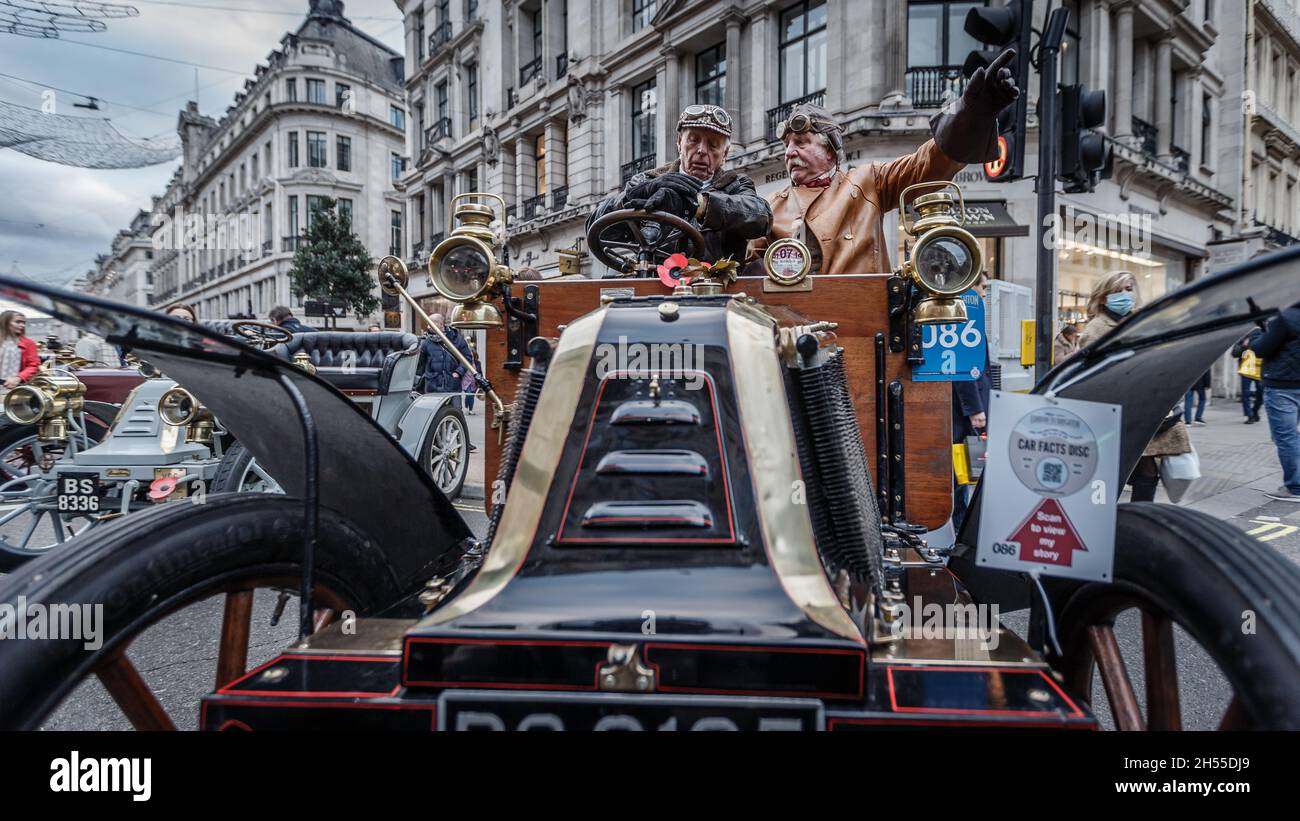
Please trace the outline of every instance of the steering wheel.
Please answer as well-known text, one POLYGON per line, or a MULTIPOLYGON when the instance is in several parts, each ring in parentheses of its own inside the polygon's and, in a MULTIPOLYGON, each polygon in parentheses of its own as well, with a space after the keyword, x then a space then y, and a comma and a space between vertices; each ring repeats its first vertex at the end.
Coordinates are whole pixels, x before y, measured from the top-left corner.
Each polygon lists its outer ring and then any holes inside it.
POLYGON ((603 264, 626 275, 637 273, 653 277, 656 267, 674 253, 680 252, 689 257, 695 256, 705 248, 705 240, 698 228, 686 220, 673 214, 632 209, 623 209, 606 214, 595 221, 588 230, 586 240, 593 256, 603 264), (685 240, 686 249, 675 248, 676 243, 685 240))
POLYGON ((233 333, 245 339, 264 350, 268 350, 277 344, 289 342, 294 338, 292 333, 276 325, 257 321, 245 320, 233 322, 231 329, 233 333))

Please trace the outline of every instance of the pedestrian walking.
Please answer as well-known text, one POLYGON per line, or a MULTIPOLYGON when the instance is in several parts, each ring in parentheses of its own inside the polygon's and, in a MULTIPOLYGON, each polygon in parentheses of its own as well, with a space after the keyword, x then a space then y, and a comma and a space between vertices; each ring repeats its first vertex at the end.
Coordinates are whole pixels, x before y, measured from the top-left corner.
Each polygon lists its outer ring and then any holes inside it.
POLYGON ((1056 336, 1053 343, 1053 364, 1059 364, 1078 350, 1080 336, 1078 326, 1071 324, 1066 324, 1056 336))
POLYGON ((1271 434, 1283 472, 1284 485, 1267 495, 1271 498, 1300 503, 1300 433, 1296 430, 1300 419, 1300 303, 1285 309, 1263 329, 1252 332, 1248 348, 1263 360, 1261 379, 1264 392, 1264 404, 1271 434))
MULTIPOLYGON (((1132 486, 1131 502, 1154 501, 1156 490, 1160 480, 1160 458, 1193 453, 1187 427, 1183 421, 1183 410, 1180 402, 1168 414, 1147 446, 1126 483, 1132 486)), ((1136 277, 1130 272, 1120 271, 1105 276, 1094 288, 1087 303, 1088 322, 1080 335, 1080 347, 1094 343, 1130 317, 1138 306, 1136 277)))
POLYGON ((1207 370, 1186 393, 1184 399, 1184 423, 1193 426, 1206 426, 1203 417, 1207 402, 1207 392, 1213 382, 1211 372, 1207 370), (1196 411, 1193 419, 1193 397, 1196 401, 1196 411))
POLYGON ((1231 354, 1239 363, 1238 369, 1242 407, 1246 425, 1260 422, 1260 412, 1264 397, 1263 387, 1260 381, 1262 374, 1262 360, 1248 348, 1251 335, 1248 334, 1232 347, 1231 354))
MULTIPOLYGON (((473 374, 466 372, 462 378, 461 388, 465 395, 464 402, 467 414, 475 415, 474 406, 478 386, 473 374)), ((469 359, 477 372, 481 373, 482 369, 478 356, 475 342, 472 336, 466 336, 467 346, 470 352, 469 359)))
MULTIPOLYGON (((991 396, 992 384, 989 368, 990 362, 986 345, 985 358, 979 379, 972 381, 953 383, 952 398, 953 444, 967 444, 969 439, 977 439, 987 432, 987 416, 991 396)), ((954 499, 953 522, 955 528, 959 531, 966 516, 969 501, 969 487, 958 484, 954 472, 954 499)), ((974 287, 982 300, 986 296, 987 276, 981 275, 974 287)))

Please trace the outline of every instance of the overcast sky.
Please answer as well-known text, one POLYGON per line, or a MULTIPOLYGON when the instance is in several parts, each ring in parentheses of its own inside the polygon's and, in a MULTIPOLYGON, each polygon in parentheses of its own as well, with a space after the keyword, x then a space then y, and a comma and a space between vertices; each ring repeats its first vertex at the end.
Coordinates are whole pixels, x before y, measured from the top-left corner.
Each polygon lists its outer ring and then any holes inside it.
MULTIPOLYGON (((108 117, 121 132, 136 138, 175 132, 178 111, 195 96, 196 70, 200 111, 217 119, 285 32, 297 28, 309 8, 308 0, 133 0, 140 16, 107 21, 107 32, 66 34, 59 40, 45 40, 0 33, 0 73, 99 98, 102 111, 91 112, 71 107, 82 99, 57 92, 58 113, 108 117), (160 56, 211 67, 201 68, 77 44, 72 41, 160 56)), ((133 170, 87 170, 44 162, 9 149, 0 149, 0 273, 8 274, 16 262, 20 272, 61 285, 91 268, 95 255, 109 251, 112 238, 163 189, 180 161, 133 170)), ((346 0, 345 13, 358 28, 402 53, 402 18, 393 0, 346 0)), ((0 100, 39 109, 42 88, 0 76, 0 100)))

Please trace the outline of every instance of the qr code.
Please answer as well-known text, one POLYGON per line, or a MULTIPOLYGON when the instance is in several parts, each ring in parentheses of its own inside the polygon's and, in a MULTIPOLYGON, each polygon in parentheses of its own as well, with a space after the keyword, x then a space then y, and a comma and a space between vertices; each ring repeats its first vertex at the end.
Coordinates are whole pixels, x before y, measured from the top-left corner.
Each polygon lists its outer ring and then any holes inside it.
POLYGON ((1056 486, 1063 484, 1065 480, 1064 471, 1064 466, 1058 462, 1046 462, 1042 464, 1040 472, 1041 476, 1041 481, 1045 484, 1056 486))

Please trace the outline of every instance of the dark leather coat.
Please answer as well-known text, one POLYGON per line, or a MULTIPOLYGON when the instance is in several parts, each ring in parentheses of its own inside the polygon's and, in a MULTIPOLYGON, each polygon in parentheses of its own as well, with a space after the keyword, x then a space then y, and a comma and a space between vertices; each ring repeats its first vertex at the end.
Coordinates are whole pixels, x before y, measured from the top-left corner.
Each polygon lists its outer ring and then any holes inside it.
MULTIPOLYGON (((703 189, 709 201, 700 228, 706 242, 706 248, 695 252, 703 261, 714 262, 729 257, 738 263, 744 263, 748 240, 766 236, 772 221, 772 211, 767 202, 758 195, 751 179, 734 171, 719 170, 703 189)), ((587 222, 587 228, 603 215, 627 207, 627 192, 649 179, 671 172, 680 171, 679 161, 633 176, 623 190, 610 195, 594 209, 587 222)), ((678 248, 669 250, 682 251, 686 249, 678 248)))

